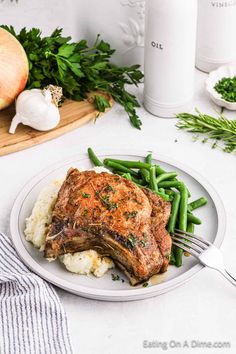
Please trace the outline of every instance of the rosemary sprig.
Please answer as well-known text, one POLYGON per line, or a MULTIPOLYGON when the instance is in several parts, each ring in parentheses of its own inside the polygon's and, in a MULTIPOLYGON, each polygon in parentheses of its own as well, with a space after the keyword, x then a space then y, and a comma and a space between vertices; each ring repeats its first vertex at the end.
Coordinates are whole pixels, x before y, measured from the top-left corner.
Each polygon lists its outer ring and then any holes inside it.
POLYGON ((197 135, 204 135, 203 142, 207 142, 209 138, 214 141, 211 148, 214 148, 218 146, 217 141, 222 141, 224 148, 222 149, 226 152, 230 153, 236 150, 236 120, 229 120, 225 118, 223 114, 219 114, 219 117, 217 118, 204 114, 203 114, 197 110, 196 111, 197 114, 181 113, 176 116, 179 120, 176 126, 180 129, 184 129, 188 131, 197 135))

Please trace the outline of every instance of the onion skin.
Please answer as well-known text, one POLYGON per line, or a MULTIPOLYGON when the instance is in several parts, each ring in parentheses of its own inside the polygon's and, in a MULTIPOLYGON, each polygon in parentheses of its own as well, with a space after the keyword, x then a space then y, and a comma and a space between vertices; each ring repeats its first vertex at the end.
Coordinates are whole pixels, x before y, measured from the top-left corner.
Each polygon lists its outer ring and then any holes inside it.
POLYGON ((22 46, 18 40, 6 30, 0 28, 0 111, 10 105, 19 94, 19 93, 23 91, 26 85, 28 79, 29 71, 29 66, 27 56, 22 46))

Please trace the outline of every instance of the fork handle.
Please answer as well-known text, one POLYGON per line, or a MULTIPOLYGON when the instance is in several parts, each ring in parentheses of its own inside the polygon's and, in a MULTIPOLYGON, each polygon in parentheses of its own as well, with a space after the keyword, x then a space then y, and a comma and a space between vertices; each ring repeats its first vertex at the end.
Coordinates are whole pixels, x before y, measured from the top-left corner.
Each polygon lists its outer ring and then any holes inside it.
POLYGON ((221 271, 220 269, 220 272, 229 282, 235 286, 236 286, 236 279, 226 270, 221 271))

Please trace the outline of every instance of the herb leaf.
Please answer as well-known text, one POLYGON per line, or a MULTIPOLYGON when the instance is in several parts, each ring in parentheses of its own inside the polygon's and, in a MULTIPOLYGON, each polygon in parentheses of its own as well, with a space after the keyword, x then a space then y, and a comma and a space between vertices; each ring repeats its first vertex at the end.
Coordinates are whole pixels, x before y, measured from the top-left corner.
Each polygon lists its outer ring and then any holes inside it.
POLYGON ((104 97, 99 95, 95 95, 94 98, 94 103, 96 108, 101 112, 105 112, 106 109, 110 107, 110 104, 108 100, 104 97))
POLYGON ((119 281, 120 280, 120 276, 117 274, 111 273, 112 279, 114 281, 119 281))
POLYGON ((88 193, 82 192, 82 196, 85 198, 89 198, 92 196, 88 193))
POLYGON ((130 234, 128 238, 128 246, 132 248, 135 248, 137 240, 136 236, 132 234, 130 234))
POLYGON ((129 212, 127 211, 122 214, 125 216, 126 220, 135 218, 137 216, 138 212, 136 211, 129 212))

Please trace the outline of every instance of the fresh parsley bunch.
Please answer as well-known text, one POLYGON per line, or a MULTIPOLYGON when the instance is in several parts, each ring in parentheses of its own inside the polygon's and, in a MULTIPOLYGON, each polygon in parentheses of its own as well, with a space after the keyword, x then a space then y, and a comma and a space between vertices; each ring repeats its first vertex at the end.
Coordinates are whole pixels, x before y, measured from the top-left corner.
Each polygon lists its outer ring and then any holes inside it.
MULTIPOLYGON (((76 43, 71 43, 71 37, 62 37, 62 29, 56 29, 49 37, 42 37, 40 29, 34 28, 30 30, 23 28, 18 35, 12 26, 1 26, 17 38, 24 48, 29 60, 29 76, 27 88, 42 88, 50 84, 52 84, 62 87, 64 96, 71 99, 80 101, 84 99, 89 92, 99 90, 111 95, 115 101, 121 104, 127 113, 133 126, 140 129, 142 124, 136 113, 136 108, 139 104, 135 96, 128 92, 125 87, 126 84, 132 84, 137 85, 143 77, 142 73, 139 69, 139 65, 135 65, 128 67, 119 67, 111 63, 110 59, 114 51, 109 44, 100 39, 98 34, 96 41, 92 47, 89 47, 86 40, 81 40, 76 43)), ((100 95, 96 95, 94 102, 96 107, 100 112, 104 112, 110 105, 107 99, 100 95)))

